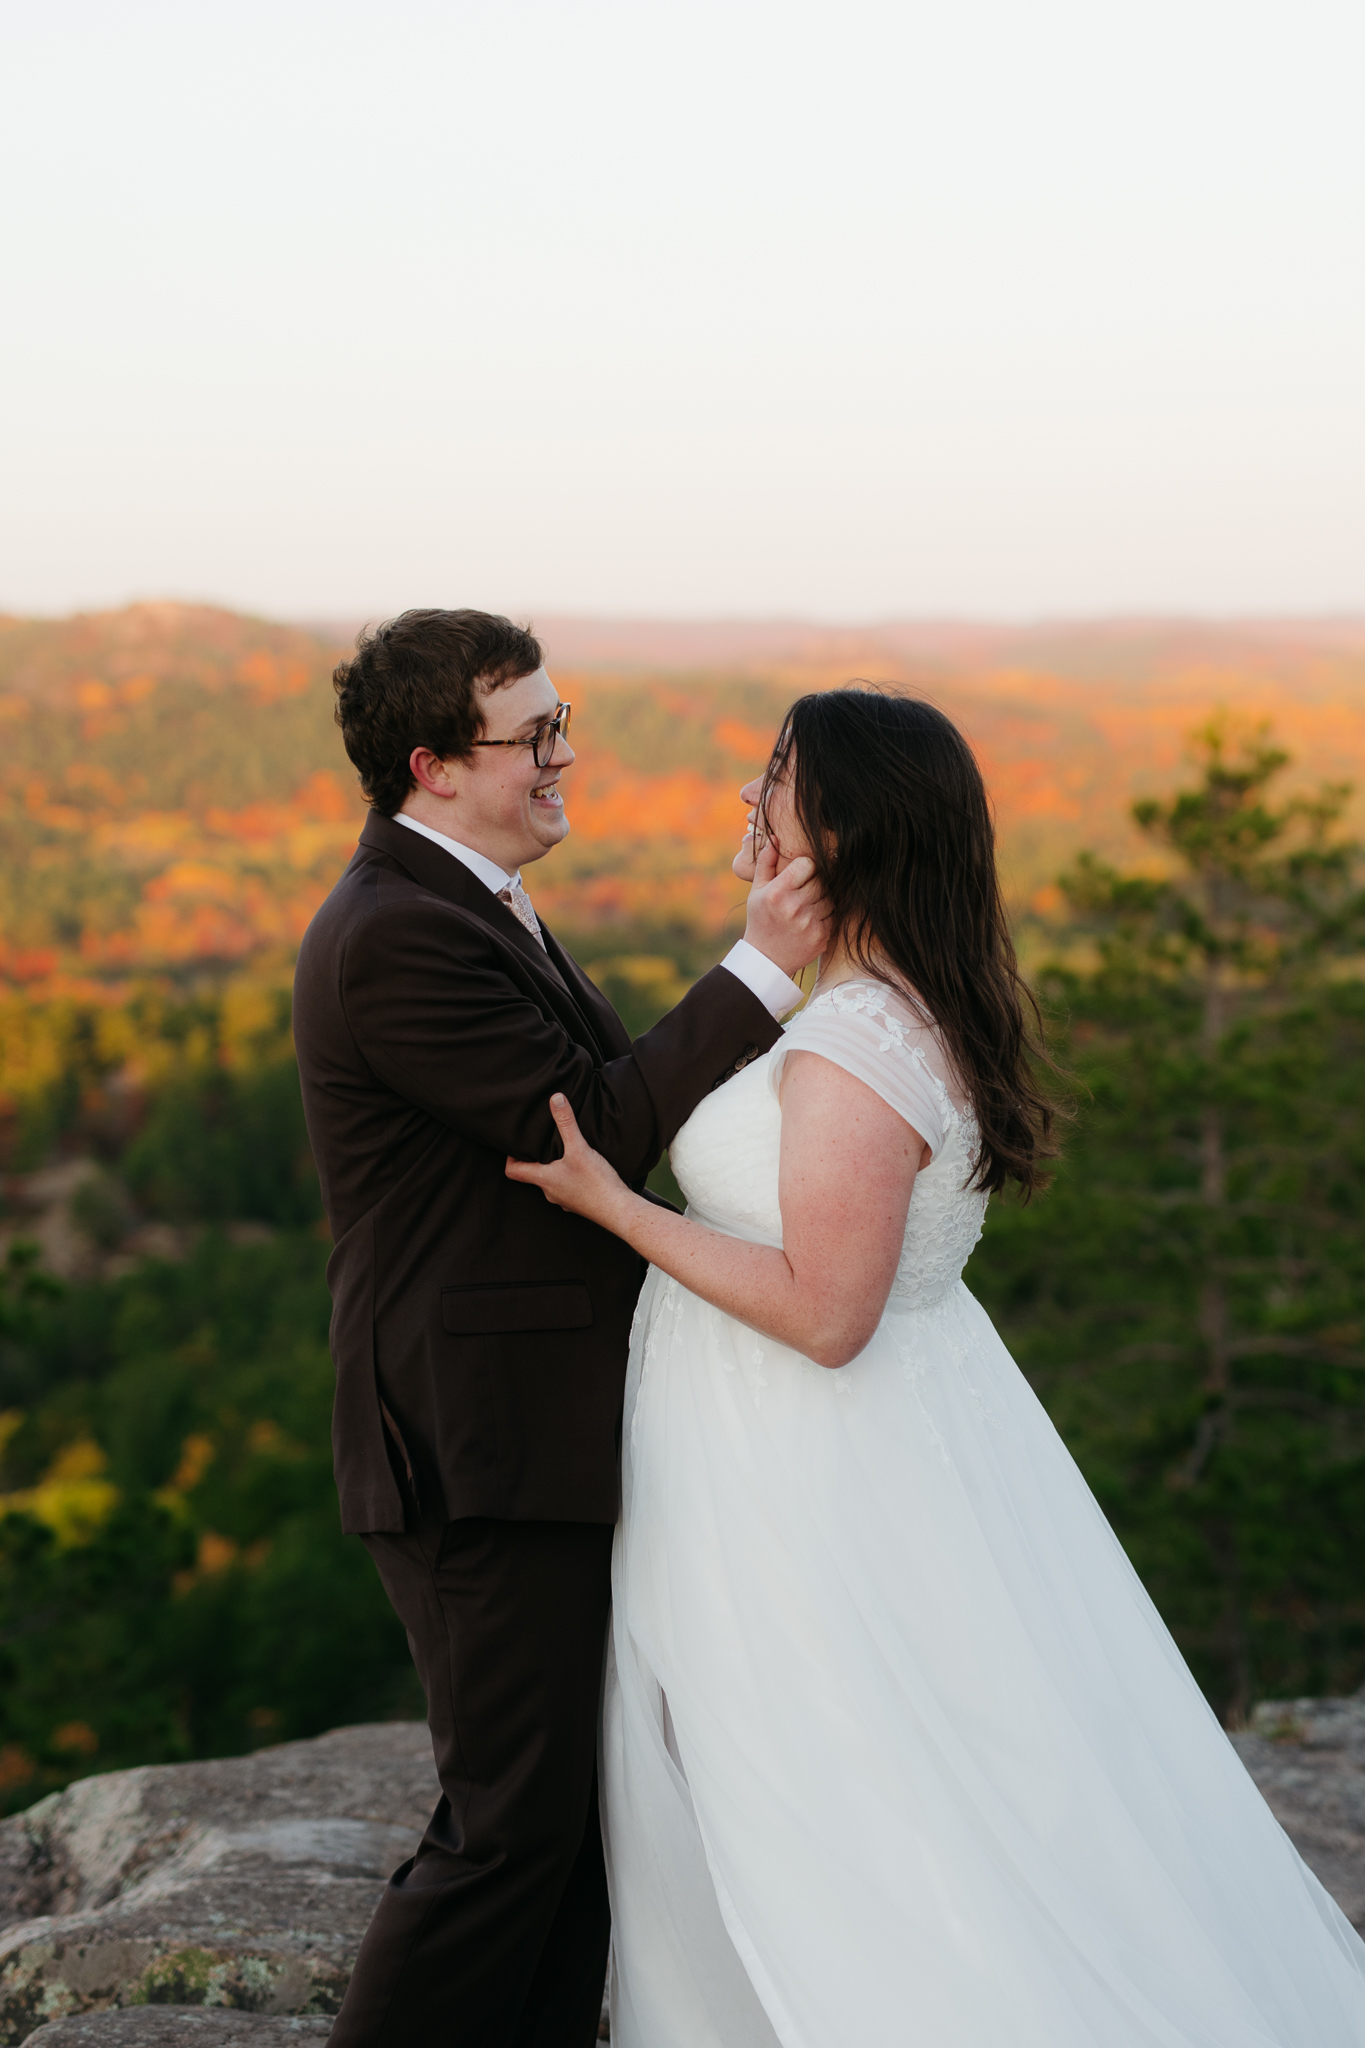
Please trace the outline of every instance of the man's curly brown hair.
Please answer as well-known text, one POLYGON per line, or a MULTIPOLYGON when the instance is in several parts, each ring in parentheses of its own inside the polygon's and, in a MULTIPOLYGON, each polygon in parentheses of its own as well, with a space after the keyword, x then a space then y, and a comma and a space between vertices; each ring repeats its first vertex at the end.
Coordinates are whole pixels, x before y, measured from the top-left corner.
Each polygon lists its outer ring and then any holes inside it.
POLYGON ((358 636, 355 657, 334 669, 335 719, 367 800, 381 814, 394 816, 415 784, 409 764, 414 748, 426 747, 443 760, 466 755, 485 729, 480 693, 536 672, 544 659, 539 641, 505 617, 473 610, 412 609, 358 636))

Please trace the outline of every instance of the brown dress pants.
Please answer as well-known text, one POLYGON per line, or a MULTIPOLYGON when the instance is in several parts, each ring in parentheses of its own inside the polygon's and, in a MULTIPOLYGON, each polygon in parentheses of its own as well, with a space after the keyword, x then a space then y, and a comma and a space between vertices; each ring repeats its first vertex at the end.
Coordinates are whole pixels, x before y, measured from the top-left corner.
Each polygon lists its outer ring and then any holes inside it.
POLYGON ((402 1535, 376 1534, 364 1538, 407 1634, 425 1694, 442 1796, 415 1856, 390 1879, 369 1929, 330 2041, 332 2048, 588 2048, 596 2039, 610 1927, 596 1784, 597 1717, 610 1593, 610 1526, 472 1519, 450 1522, 430 1512, 402 1535))

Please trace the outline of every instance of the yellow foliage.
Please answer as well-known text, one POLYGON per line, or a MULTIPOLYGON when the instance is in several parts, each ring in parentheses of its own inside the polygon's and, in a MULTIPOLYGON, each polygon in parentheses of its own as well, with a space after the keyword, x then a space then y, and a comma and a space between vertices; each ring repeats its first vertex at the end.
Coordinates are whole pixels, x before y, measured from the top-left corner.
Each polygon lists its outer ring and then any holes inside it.
POLYGON ((83 1482, 93 1478, 104 1471, 107 1465, 107 1456, 92 1438, 82 1438, 74 1441, 59 1452, 44 1479, 43 1484, 66 1485, 83 1482))
POLYGON ((119 1489, 101 1476, 107 1464, 107 1456, 93 1439, 83 1437, 64 1447, 36 1487, 0 1496, 0 1513, 26 1513, 52 1530, 61 1548, 73 1547, 90 1541, 115 1508, 121 1498, 119 1489))
POLYGON ((279 1010, 277 983, 240 980, 230 982, 223 991, 220 1014, 220 1031, 223 1055, 226 1062, 235 1066, 249 1061, 262 1041, 278 1029, 279 1010))
POLYGON ((58 1081, 66 1070, 69 1033, 65 1018, 48 1010, 40 1011, 19 995, 0 999, 0 1098, 8 1102, 37 1093, 58 1081))
POLYGON ((662 1011, 670 1010, 686 994, 690 984, 679 973, 676 963, 666 956, 642 955, 627 955, 591 963, 586 970, 590 978, 612 998, 615 993, 613 983, 650 1000, 662 1011))
POLYGON ((111 1068, 121 1067, 134 1057, 139 1044, 139 1030, 135 1019, 126 1007, 120 1006, 99 1011, 94 1021, 95 1054, 101 1062, 111 1068))

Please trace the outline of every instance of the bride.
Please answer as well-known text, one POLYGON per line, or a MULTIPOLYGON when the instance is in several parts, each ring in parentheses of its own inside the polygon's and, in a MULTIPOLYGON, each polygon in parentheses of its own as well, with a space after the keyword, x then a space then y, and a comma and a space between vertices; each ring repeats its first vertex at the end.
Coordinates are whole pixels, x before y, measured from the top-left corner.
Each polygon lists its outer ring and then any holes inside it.
POLYGON ((508 1172, 623 1237, 652 1263, 633 1329, 601 1772, 614 1923, 612 2043, 632 2048, 1363 2048, 1365 1946, 1295 1852, 1240 1764, 1052 1425, 960 1276, 993 1189, 1038 1184, 1048 1119, 1028 1069, 1024 1004, 1001 909, 988 809, 976 763, 951 722, 925 703, 853 687, 802 697, 789 713, 761 789, 754 841, 765 864, 810 857, 833 905, 837 936, 812 996, 776 1047, 716 1088, 677 1135, 670 1159, 690 1205, 685 1219, 636 1197, 583 1141, 562 1096, 553 1103, 565 1157, 549 1167, 509 1161, 508 1172))

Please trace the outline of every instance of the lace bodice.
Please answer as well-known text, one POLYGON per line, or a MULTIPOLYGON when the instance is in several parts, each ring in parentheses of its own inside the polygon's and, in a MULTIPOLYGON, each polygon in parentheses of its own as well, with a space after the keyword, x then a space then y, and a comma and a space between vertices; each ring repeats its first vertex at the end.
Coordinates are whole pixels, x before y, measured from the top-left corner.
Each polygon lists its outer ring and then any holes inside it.
POLYGON ((873 1087, 931 1146, 933 1158, 916 1178, 908 1213, 905 1239, 888 1306, 893 1309, 931 1307, 954 1287, 981 1233, 987 1197, 970 1186, 979 1141, 974 1117, 948 1065, 934 1025, 896 990, 862 979, 818 990, 772 1049, 703 1100, 679 1132, 669 1153, 673 1170, 696 1219, 730 1235, 780 1247, 783 1241, 778 1189, 782 1115, 777 1090, 786 1053, 798 1049, 817 1051, 873 1087))

